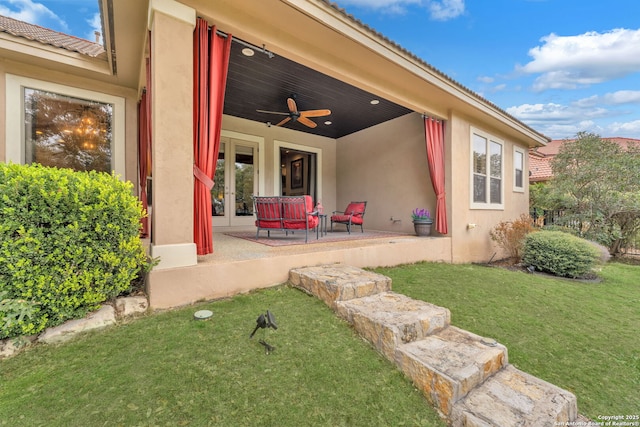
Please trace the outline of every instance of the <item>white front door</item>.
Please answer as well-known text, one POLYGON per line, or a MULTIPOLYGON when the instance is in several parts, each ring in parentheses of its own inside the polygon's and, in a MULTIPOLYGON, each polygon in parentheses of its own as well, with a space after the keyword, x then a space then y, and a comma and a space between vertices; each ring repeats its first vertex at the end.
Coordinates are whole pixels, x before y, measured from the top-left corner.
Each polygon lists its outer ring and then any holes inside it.
POLYGON ((258 192, 258 143, 229 137, 222 137, 214 180, 215 184, 211 191, 212 197, 212 226, 237 226, 254 225, 254 218, 252 196, 258 192))

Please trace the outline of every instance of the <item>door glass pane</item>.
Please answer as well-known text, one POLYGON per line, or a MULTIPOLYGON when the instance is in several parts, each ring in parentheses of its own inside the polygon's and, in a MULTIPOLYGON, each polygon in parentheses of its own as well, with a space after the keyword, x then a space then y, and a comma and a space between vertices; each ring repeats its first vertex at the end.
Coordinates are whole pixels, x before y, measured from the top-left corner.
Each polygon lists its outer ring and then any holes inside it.
POLYGON ((25 117, 26 163, 39 163, 45 166, 67 168, 82 171, 94 170, 104 172, 112 172, 112 132, 113 108, 111 104, 87 100, 35 89, 24 88, 25 117))
POLYGON ((236 216, 253 216, 253 203, 251 198, 254 193, 254 149, 251 147, 236 145, 235 150, 235 212, 236 216))
POLYGON ((211 191, 212 207, 212 216, 225 216, 225 206, 224 202, 225 192, 225 144, 221 143, 218 156, 216 169, 214 177, 214 185, 211 191))

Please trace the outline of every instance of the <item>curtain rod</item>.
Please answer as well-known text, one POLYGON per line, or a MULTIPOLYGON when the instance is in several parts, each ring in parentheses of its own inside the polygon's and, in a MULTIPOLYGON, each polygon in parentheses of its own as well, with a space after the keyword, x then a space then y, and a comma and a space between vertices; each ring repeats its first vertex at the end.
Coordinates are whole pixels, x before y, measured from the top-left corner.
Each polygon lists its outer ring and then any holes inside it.
MULTIPOLYGON (((271 51, 267 50, 264 44, 261 48, 257 46, 239 39, 232 36, 231 38, 232 42, 238 43, 244 46, 262 53, 266 55, 270 58, 272 58, 275 56, 271 51)), ((219 30, 216 30, 216 33, 221 36, 227 38, 229 37, 229 35, 219 30)))

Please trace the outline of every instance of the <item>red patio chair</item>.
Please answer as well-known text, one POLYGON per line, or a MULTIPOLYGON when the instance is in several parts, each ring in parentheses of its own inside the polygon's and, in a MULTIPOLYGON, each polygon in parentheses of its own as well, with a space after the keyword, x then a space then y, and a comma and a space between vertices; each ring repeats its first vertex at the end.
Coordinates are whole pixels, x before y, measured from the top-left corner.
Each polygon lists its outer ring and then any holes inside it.
POLYGON ((351 225, 359 225, 361 228, 361 232, 363 232, 363 219, 365 212, 367 201, 356 202, 352 201, 348 206, 345 211, 333 211, 331 218, 331 231, 333 231, 333 224, 336 223, 345 224, 350 235, 351 225))

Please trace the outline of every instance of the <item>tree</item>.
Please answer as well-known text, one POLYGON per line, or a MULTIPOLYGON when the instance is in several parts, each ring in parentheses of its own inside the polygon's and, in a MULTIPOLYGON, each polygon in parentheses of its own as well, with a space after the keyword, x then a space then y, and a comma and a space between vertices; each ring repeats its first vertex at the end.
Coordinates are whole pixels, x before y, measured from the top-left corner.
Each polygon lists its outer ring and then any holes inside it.
POLYGON ((633 238, 640 229, 640 182, 637 178, 640 174, 640 147, 630 145, 625 148, 613 142, 601 139, 597 134, 581 132, 574 141, 566 141, 552 162, 553 178, 550 183, 550 195, 558 200, 563 200, 565 215, 560 219, 563 223, 576 229, 580 235, 608 246, 612 255, 618 254, 622 246, 633 238))

